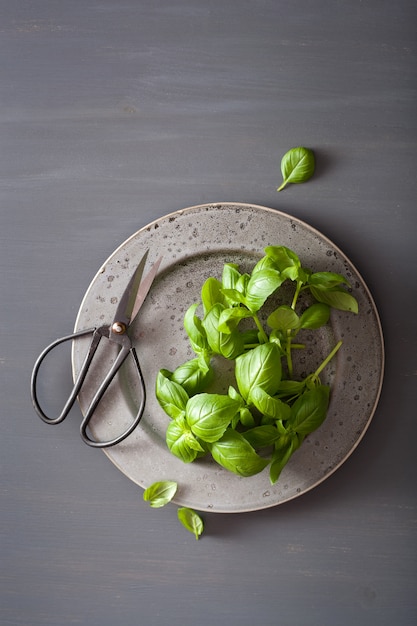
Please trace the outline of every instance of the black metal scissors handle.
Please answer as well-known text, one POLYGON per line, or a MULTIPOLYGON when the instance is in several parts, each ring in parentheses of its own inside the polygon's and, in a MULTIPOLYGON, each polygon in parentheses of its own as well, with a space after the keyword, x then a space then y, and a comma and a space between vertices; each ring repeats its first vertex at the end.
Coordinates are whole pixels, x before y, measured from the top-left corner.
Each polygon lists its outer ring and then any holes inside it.
POLYGON ((66 418, 74 404, 86 377, 92 361, 102 338, 105 337, 120 346, 117 356, 108 373, 99 386, 85 414, 80 427, 80 433, 83 441, 91 447, 102 448, 113 446, 119 443, 129 436, 138 425, 143 414, 146 400, 146 388, 136 351, 122 325, 116 333, 109 325, 80 331, 56 340, 44 349, 36 361, 32 372, 31 383, 31 393, 33 406, 41 419, 47 424, 59 424, 66 418), (95 440, 90 437, 87 430, 91 418, 107 389, 129 354, 133 357, 140 384, 140 405, 136 416, 129 428, 116 438, 104 442, 95 440), (46 357, 54 348, 63 343, 92 333, 91 343, 75 382, 71 393, 58 417, 52 418, 47 416, 39 404, 37 393, 37 381, 38 373, 42 363, 46 357))

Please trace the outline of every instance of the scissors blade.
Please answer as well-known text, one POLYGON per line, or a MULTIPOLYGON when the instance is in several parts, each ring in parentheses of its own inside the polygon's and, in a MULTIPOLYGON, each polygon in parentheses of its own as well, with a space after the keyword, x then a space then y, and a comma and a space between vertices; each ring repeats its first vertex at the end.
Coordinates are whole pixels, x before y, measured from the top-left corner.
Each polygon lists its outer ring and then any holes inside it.
POLYGON ((158 271, 163 257, 161 255, 155 263, 152 268, 140 284, 140 286, 136 298, 131 317, 131 323, 134 320, 145 300, 147 296, 155 278, 158 271))
POLYGON ((132 315, 141 281, 148 254, 149 250, 147 250, 143 256, 139 264, 131 278, 121 298, 118 306, 116 312, 113 323, 122 323, 127 327, 131 323, 132 315))

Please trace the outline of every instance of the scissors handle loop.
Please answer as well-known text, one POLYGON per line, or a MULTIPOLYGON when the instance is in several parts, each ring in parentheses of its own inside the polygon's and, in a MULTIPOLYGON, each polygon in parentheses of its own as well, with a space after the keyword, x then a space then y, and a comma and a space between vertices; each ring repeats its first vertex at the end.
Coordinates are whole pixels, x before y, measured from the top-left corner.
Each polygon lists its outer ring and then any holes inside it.
POLYGON ((83 440, 88 446, 99 448, 111 447, 121 442, 132 433, 139 423, 143 414, 146 400, 146 390, 144 380, 135 348, 132 346, 123 346, 119 352, 115 361, 112 367, 98 389, 88 408, 80 427, 80 433, 83 440), (129 352, 133 358, 137 371, 141 389, 140 399, 140 403, 136 417, 127 429, 119 436, 109 441, 103 442, 92 439, 88 434, 87 430, 89 422, 100 401, 116 374, 127 357, 129 352))
MULTIPOLYGON (((121 348, 111 368, 98 389, 85 414, 80 427, 80 433, 84 442, 91 447, 102 448, 113 446, 119 443, 131 434, 138 424, 143 414, 146 400, 146 392, 144 380, 135 348, 131 344, 127 336, 122 336, 120 340, 121 348), (141 397, 139 409, 135 418, 127 430, 117 437, 109 441, 96 441, 89 436, 87 430, 90 420, 104 394, 129 353, 132 355, 138 375, 141 389, 141 397)), ((103 336, 108 336, 108 327, 101 327, 79 331, 58 339, 45 348, 36 361, 32 372, 31 383, 31 396, 33 405, 40 418, 47 424, 59 424, 66 418, 74 404, 83 384, 96 351, 103 336), (65 342, 84 336, 92 333, 92 339, 87 353, 71 392, 59 416, 54 418, 47 416, 39 403, 37 391, 37 379, 40 367, 48 354, 56 347, 65 342)))
POLYGON ((95 352, 101 337, 96 335, 95 336, 96 328, 86 329, 63 337, 56 340, 43 350, 35 362, 31 378, 31 396, 33 405, 40 418, 47 424, 59 424, 64 420, 70 411, 76 399, 82 385, 95 352), (67 400, 63 409, 59 416, 55 418, 48 417, 41 407, 39 403, 37 392, 37 379, 40 368, 45 358, 54 348, 64 342, 93 333, 93 338, 91 342, 89 350, 71 393, 67 400))

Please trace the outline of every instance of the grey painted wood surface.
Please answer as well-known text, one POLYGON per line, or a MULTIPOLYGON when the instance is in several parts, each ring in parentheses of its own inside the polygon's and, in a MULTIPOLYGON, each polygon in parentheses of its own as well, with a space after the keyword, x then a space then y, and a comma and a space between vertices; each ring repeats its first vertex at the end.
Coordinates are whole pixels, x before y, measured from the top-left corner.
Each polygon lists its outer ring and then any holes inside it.
MULTIPOLYGON (((245 1, 93 0, 66 2, 20 0, 1 3, 0 35, 1 69, 0 91, 1 259, 1 579, 0 622, 5 625, 164 625, 219 624, 299 626, 369 624, 408 626, 416 621, 416 510, 415 489, 416 319, 414 314, 416 266, 416 102, 415 3, 410 0, 386 1, 273 0, 245 1), (133 232, 166 213, 202 202, 247 201, 283 210, 310 223, 339 245, 363 274, 379 308, 386 338, 387 366, 382 398, 369 432, 351 458, 319 488, 288 504, 259 513, 205 516, 206 531, 199 543, 177 523, 175 506, 153 511, 142 500, 142 492, 113 466, 101 451, 88 449, 78 437, 78 413, 57 428, 47 427, 33 414, 28 383, 33 362, 45 343, 72 330, 80 301, 92 277, 109 254, 133 232), (277 194, 280 157, 288 148, 301 144, 316 150, 318 171, 311 181, 277 194)), ((70 388, 69 364, 56 373, 63 394, 70 388)))

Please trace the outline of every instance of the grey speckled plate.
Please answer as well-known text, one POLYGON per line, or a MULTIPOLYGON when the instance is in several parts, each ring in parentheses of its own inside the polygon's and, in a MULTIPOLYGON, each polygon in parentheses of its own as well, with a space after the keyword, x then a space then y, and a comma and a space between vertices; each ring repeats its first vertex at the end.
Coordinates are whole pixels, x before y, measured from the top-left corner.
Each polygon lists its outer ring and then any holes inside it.
MULTIPOLYGON (((113 463, 134 482, 145 488, 157 480, 176 480, 179 486, 175 501, 178 505, 216 512, 239 512, 257 510, 277 505, 301 495, 319 484, 336 470, 349 456, 362 438, 373 416, 381 391, 384 363, 384 351, 381 327, 375 304, 362 278, 346 256, 327 238, 303 222, 278 211, 248 204, 225 203, 195 206, 168 215, 139 230, 114 252, 96 275, 85 296, 76 321, 76 330, 110 322, 129 276, 146 249, 150 249, 149 264, 164 255, 159 273, 135 324, 136 347, 144 373, 148 392, 145 412, 140 425, 128 439, 105 452, 113 463), (304 352, 296 366, 299 371, 313 371, 338 340, 344 340, 343 346, 324 374, 324 381, 332 385, 332 397, 327 419, 319 429, 309 436, 284 469, 278 482, 271 487, 267 469, 251 478, 239 478, 206 458, 186 465, 172 455, 165 446, 165 435, 168 419, 154 397, 155 378, 160 368, 173 369, 193 356, 183 328, 183 317, 187 308, 199 299, 201 285, 209 275, 220 276, 224 262, 238 263, 242 270, 250 270, 267 245, 284 245, 294 250, 301 258, 303 265, 315 271, 331 271, 347 275, 359 304, 360 315, 334 312, 328 326, 322 331, 311 331, 306 340, 314 349, 304 352)), ((127 367, 109 390, 96 412, 92 429, 95 436, 110 439, 124 430, 135 415, 139 392, 134 372, 127 367)), ((91 374, 87 388, 80 396, 81 411, 85 410, 91 394, 109 366, 107 361, 98 359, 91 374)), ((73 350, 74 375, 79 371, 88 341, 76 341, 73 350)), ((226 383, 229 372, 224 371, 222 377, 226 383)))

